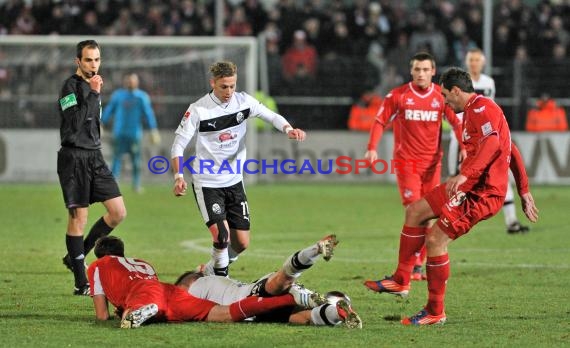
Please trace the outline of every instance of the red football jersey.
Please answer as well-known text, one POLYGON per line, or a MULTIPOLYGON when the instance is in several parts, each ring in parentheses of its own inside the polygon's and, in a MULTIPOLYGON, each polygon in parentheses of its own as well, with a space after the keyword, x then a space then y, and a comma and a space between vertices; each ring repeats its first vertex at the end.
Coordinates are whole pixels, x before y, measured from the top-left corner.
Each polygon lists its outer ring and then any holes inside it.
MULTIPOLYGON (((419 161, 418 168, 429 168, 441 163, 443 152, 441 143, 442 122, 444 115, 454 128, 461 129, 461 122, 451 108, 445 104, 440 86, 433 83, 427 90, 420 90, 410 82, 392 90, 385 98, 376 117, 376 122, 385 127, 392 121, 394 132, 394 149, 393 158, 398 159, 419 161)), ((375 149, 381 136, 382 128, 373 126, 368 147, 369 151, 375 149)))
POLYGON ((104 294, 110 303, 117 307, 125 307, 125 301, 130 290, 135 282, 142 279, 159 281, 155 269, 148 263, 143 260, 116 256, 104 256, 91 263, 87 270, 90 287, 90 292, 91 296, 104 294))
POLYGON ((461 173, 469 179, 462 185, 466 190, 483 192, 489 195, 505 196, 507 191, 509 165, 511 154, 511 140, 510 131, 502 109, 491 99, 478 94, 470 98, 465 107, 463 130, 463 143, 468 154, 461 167, 461 173), (476 155, 487 155, 479 153, 482 140, 490 135, 498 137, 499 145, 496 153, 491 154, 491 161, 483 168, 476 168, 478 163, 476 155))

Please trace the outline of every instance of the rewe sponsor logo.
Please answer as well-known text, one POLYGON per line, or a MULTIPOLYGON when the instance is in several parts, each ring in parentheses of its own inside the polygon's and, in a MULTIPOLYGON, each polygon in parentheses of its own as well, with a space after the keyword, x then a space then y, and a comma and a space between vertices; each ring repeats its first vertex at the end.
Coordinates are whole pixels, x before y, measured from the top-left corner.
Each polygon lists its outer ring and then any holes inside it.
POLYGON ((438 113, 437 111, 415 110, 411 110, 407 109, 409 110, 405 110, 405 120, 420 121, 426 121, 437 122, 438 120, 438 113))

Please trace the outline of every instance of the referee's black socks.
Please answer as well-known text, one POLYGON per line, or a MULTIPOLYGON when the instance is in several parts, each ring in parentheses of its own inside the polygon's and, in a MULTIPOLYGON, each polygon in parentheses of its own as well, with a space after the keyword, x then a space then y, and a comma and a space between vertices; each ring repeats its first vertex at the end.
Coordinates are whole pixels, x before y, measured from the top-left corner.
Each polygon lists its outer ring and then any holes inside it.
POLYGON ((71 236, 66 234, 66 244, 69 256, 71 260, 72 270, 74 274, 75 282, 75 287, 79 289, 89 282, 88 281, 86 276, 84 260, 83 236, 71 236))
POLYGON ((84 241, 84 253, 87 254, 93 249, 96 241, 101 237, 109 235, 113 229, 113 228, 107 225, 102 216, 92 227, 84 241))

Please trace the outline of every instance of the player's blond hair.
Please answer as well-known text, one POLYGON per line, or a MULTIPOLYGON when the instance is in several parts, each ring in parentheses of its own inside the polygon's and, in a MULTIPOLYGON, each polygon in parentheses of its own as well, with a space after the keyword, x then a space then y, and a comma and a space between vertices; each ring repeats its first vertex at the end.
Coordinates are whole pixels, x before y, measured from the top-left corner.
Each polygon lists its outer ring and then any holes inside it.
POLYGON ((237 68, 236 64, 230 61, 220 61, 211 65, 209 69, 212 78, 216 80, 216 79, 233 76, 237 74, 237 68))

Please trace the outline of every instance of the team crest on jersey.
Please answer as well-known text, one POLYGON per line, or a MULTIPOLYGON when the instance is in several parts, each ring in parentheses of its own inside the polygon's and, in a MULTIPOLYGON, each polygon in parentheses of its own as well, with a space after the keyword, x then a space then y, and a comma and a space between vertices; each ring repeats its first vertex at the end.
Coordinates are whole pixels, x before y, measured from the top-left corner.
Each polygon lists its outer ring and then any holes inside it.
POLYGON ((409 105, 415 105, 413 98, 407 98, 406 101, 406 103, 404 104, 409 105))
POLYGON ((219 215, 220 214, 222 213, 222 210, 219 204, 218 203, 214 203, 212 206, 212 212, 219 215))
POLYGON ((180 124, 181 127, 184 127, 185 122, 186 122, 188 118, 189 120, 191 113, 190 115, 190 111, 186 111, 185 114, 184 114, 180 124))
POLYGON ((413 196, 413 192, 409 189, 405 189, 404 192, 404 198, 407 198, 408 199, 412 197, 413 196))
POLYGON ((440 103, 435 99, 433 99, 431 105, 432 108, 440 108, 440 103))
POLYGON ((242 112, 238 112, 236 115, 236 120, 238 124, 242 123, 244 119, 245 118, 243 113, 242 112))
POLYGON ((222 142, 228 141, 236 138, 237 136, 237 134, 229 131, 221 133, 218 137, 219 141, 222 142))

